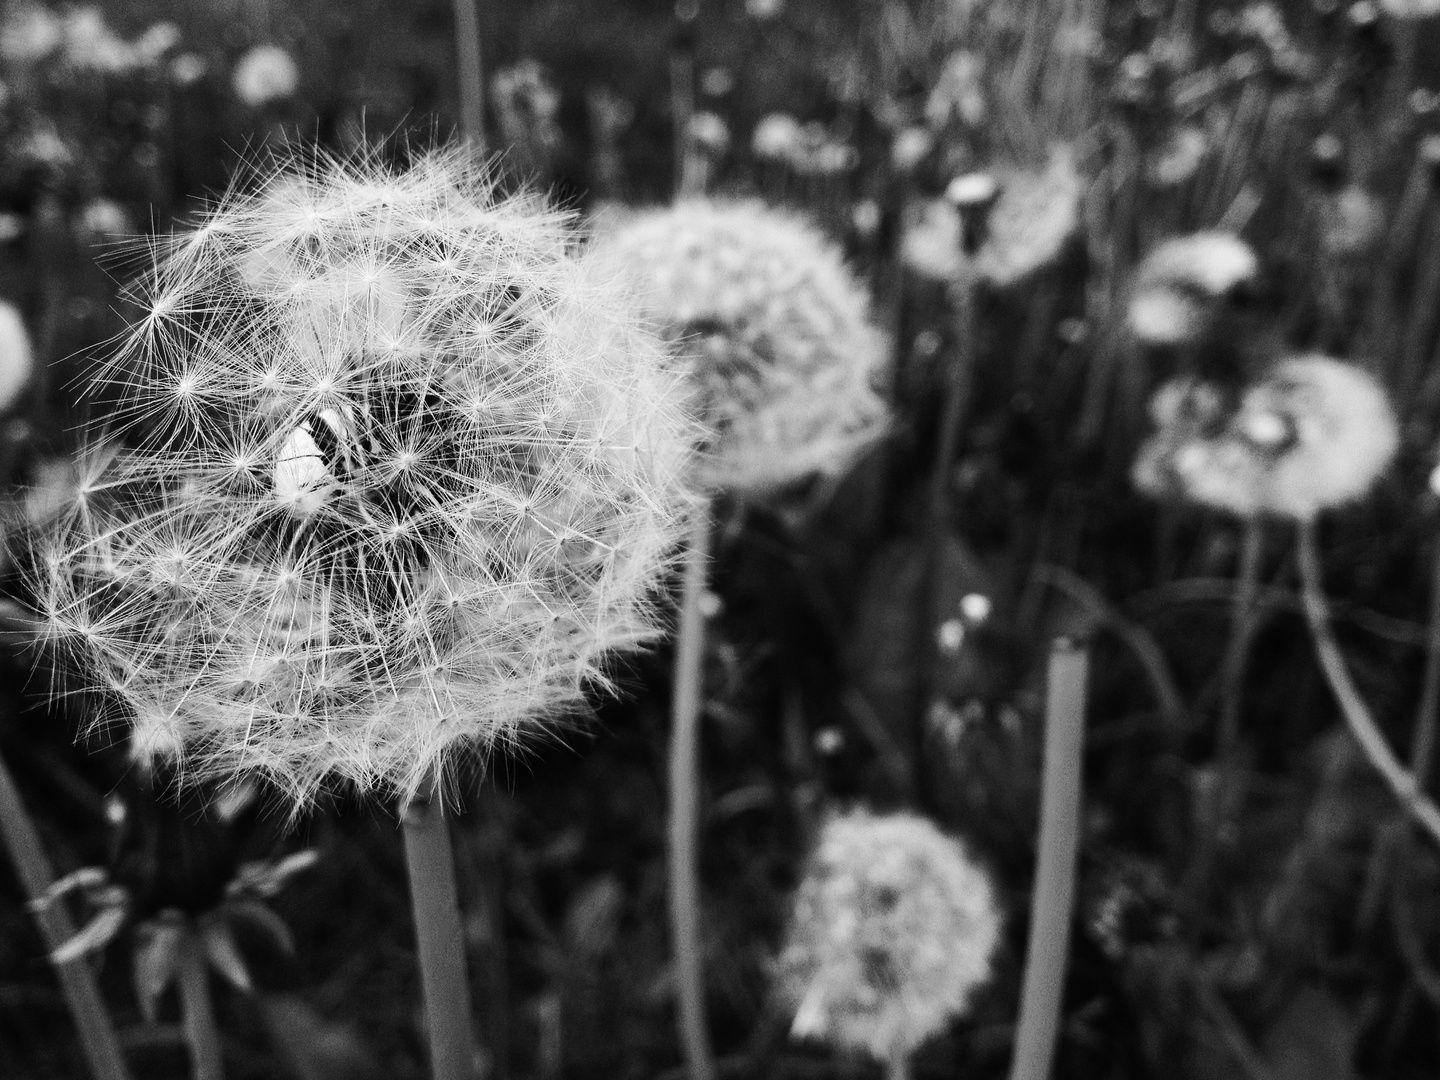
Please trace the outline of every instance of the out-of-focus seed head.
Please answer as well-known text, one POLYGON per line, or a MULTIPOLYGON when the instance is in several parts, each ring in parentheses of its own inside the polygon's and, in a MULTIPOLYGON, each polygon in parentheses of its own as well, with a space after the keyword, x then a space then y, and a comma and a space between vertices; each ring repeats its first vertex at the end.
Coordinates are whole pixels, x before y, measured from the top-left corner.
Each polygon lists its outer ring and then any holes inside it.
POLYGON ((1256 279, 1260 262, 1251 247, 1233 234, 1221 231, 1205 231, 1166 240, 1148 254, 1137 269, 1127 311, 1127 322, 1136 339, 1147 345, 1173 346, 1197 340, 1211 320, 1215 304, 1234 290, 1256 279))
POLYGON ((873 815, 861 810, 828 820, 795 899, 791 925, 779 965, 783 994, 797 1010, 791 1034, 865 1051, 884 1062, 908 1055, 968 1008, 972 993, 990 977, 992 958, 1000 939, 1002 919, 990 879, 961 846, 923 818, 908 814, 873 815))
POLYGON ((1282 360, 1265 378, 1246 389, 1236 408, 1226 409, 1217 390, 1192 381, 1171 384, 1161 390, 1152 409, 1161 425, 1138 456, 1132 475, 1137 487, 1151 494, 1180 497, 1247 517, 1263 515, 1309 521, 1322 511, 1362 499, 1391 462, 1399 445, 1398 423, 1384 388, 1368 373, 1354 365, 1323 356, 1311 355, 1282 360))
POLYGON ((10 304, 0 301, 0 413, 10 409, 28 384, 33 371, 33 353, 29 336, 19 311, 10 304))
POLYGON ((133 717, 136 754, 172 758, 194 779, 264 772, 302 804, 329 778, 410 797, 456 753, 499 748, 582 704, 585 687, 602 683, 605 654, 650 640, 656 629, 651 597, 690 500, 684 481, 693 436, 681 381, 619 287, 572 253, 565 220, 530 199, 497 199, 486 176, 460 154, 432 154, 402 174, 375 162, 289 161, 254 193, 232 193, 191 232, 161 243, 140 297, 145 311, 100 377, 122 400, 108 424, 125 444, 89 453, 71 498, 33 538, 34 591, 60 642, 133 717))
POLYGON ((869 298, 834 246, 815 227, 798 216, 749 201, 727 202, 692 200, 667 209, 636 213, 598 234, 594 242, 594 255, 626 273, 694 382, 702 408, 718 433, 704 469, 710 486, 743 494, 763 495, 810 476, 843 472, 857 453, 883 433, 888 416, 875 387, 887 359, 885 339, 868 320, 869 298))
POLYGON ((1012 286, 1057 260, 1079 227, 1084 180, 1076 168, 1072 151, 1063 145, 1055 147, 1044 169, 1003 168, 956 178, 945 199, 921 204, 912 211, 901 242, 901 260, 915 272, 936 280, 954 281, 972 273, 998 289, 1012 286), (966 215, 983 214, 983 223, 967 219, 966 215))

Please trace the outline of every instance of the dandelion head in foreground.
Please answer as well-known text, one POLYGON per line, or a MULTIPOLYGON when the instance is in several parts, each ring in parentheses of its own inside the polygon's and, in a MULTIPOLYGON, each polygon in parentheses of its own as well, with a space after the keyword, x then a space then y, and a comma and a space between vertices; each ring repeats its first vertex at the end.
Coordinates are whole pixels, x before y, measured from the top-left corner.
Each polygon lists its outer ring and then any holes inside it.
POLYGON ((1140 262, 1127 309, 1127 323, 1136 338, 1147 345, 1174 346, 1193 341, 1204 332, 1214 303, 1258 277, 1260 261, 1247 243, 1231 233, 1213 230, 1172 238, 1161 243, 1140 262))
POLYGON ((815 474, 838 474, 886 428, 886 408, 875 387, 887 360, 886 340, 868 320, 869 296, 844 264, 838 249, 804 219, 751 201, 716 202, 694 199, 667 209, 635 213, 598 234, 594 253, 629 277, 696 386, 701 408, 718 433, 704 470, 712 487, 758 496, 815 474))
POLYGON ((100 376, 122 403, 110 420, 111 450, 89 453, 73 498, 34 539, 35 592, 59 639, 134 719, 136 753, 175 757, 183 777, 200 779, 260 771, 302 802, 331 778, 407 797, 434 780, 453 753, 491 750, 580 705, 587 685, 604 683, 605 654, 646 642, 657 632, 651 598, 690 501, 684 481, 692 437, 680 378, 667 370, 664 348, 593 265, 573 256, 564 220, 530 199, 496 199, 486 177, 459 154, 431 154, 401 173, 374 162, 291 161, 252 193, 232 193, 192 231, 162 244, 139 298, 145 310, 100 376))
POLYGON ((873 815, 861 810, 828 820, 795 899, 786 945, 779 962, 783 992, 796 1009, 793 1036, 820 1039, 888 1061, 906 1056, 967 1009, 972 993, 988 979, 1003 923, 990 879, 961 846, 923 818, 908 814, 873 815))
POLYGON ((1383 385, 1358 366, 1318 354, 1282 360, 1262 379, 1248 387, 1232 409, 1215 388, 1189 379, 1163 387, 1151 407, 1158 428, 1139 455, 1132 475, 1138 487, 1152 494, 1176 496, 1246 517, 1262 515, 1304 520, 1363 498, 1390 464, 1399 446, 1398 422, 1383 385))

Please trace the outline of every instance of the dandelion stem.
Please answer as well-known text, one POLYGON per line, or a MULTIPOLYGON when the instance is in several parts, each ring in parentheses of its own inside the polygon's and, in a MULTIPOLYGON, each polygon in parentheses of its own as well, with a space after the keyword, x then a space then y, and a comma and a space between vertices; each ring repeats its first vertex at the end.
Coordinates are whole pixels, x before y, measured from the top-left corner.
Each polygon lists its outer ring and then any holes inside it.
POLYGON ((1423 791, 1429 779, 1433 763, 1437 732, 1437 723, 1440 719, 1440 543, 1437 543, 1432 559, 1432 587, 1425 666, 1420 701, 1417 710, 1411 746, 1410 764, 1417 786, 1423 791))
POLYGON ((1322 576, 1315 525, 1312 520, 1302 520, 1298 526, 1298 553, 1304 605, 1317 655, 1346 722, 1362 750, 1405 808, 1436 840, 1440 842, 1440 809, 1421 791, 1414 775, 1404 767, 1389 746, 1352 679, 1329 624, 1328 605, 1323 592, 1322 576))
POLYGON ((177 953, 177 979, 181 1004, 183 1033, 191 1056, 191 1073, 193 1080, 224 1080, 223 1056, 212 1003, 204 943, 193 928, 188 927, 177 953))
POLYGON ((436 784, 430 792, 411 803, 403 817, 404 844, 414 918, 433 1080, 468 1080, 473 1074, 473 1057, 470 996, 466 970, 466 951, 461 927, 451 835, 436 784))
POLYGON ((1222 693, 1220 719, 1217 731, 1218 756, 1227 762, 1234 752, 1239 739, 1239 724, 1242 707, 1244 677, 1249 650, 1255 627, 1255 604, 1257 599, 1264 533, 1264 525, 1258 517, 1250 517, 1244 523, 1241 549, 1231 613, 1231 622, 1222 675, 1222 693))
POLYGON ((695 49, 693 38, 695 32, 699 6, 698 0, 675 0, 675 38, 670 55, 670 93, 674 147, 675 191, 678 198, 703 195, 704 175, 691 132, 691 122, 695 109, 694 94, 695 49))
MULTIPOLYGON (((44 943, 52 954, 75 935, 75 928, 62 904, 44 902, 55 878, 40 839, 4 761, 0 757, 0 831, 27 897, 31 901, 44 943)), ((98 1080, 130 1080, 108 1013, 86 957, 82 956, 54 964, 57 978, 80 1035, 81 1047, 92 1075, 98 1080)))
POLYGON ((886 1065, 886 1080, 911 1080, 912 1075, 909 1065, 909 1055, 902 1048, 893 1051, 886 1065))
POLYGON ((1053 642, 1049 662, 1038 862, 1031 911, 1031 924, 1011 1080, 1048 1080, 1059 1027, 1072 910, 1081 806, 1081 776, 1088 655, 1084 647, 1065 637, 1053 642))
POLYGON ((477 5, 478 0, 454 0, 461 117, 461 135, 476 153, 482 154, 487 150, 484 124, 483 73, 477 5))
POLYGON ((705 634, 704 598, 712 528, 708 506, 696 510, 686 553, 672 705, 673 718, 669 764, 670 801, 669 848, 670 907, 672 946, 675 955, 679 1031, 690 1080, 712 1080, 715 1072, 706 1019, 702 952, 700 942, 700 903, 697 848, 699 805, 699 731, 703 700, 703 665, 705 634))

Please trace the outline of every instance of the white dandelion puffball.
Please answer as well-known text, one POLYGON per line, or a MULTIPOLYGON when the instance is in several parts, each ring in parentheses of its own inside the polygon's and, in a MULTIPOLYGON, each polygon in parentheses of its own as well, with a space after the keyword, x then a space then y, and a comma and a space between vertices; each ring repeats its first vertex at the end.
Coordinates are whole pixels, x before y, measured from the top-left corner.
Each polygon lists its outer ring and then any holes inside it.
POLYGON ((19 311, 8 303, 0 301, 0 414, 10 409, 29 382, 34 366, 33 353, 29 336, 19 311))
POLYGON ((702 408, 718 433, 704 470, 711 487, 758 496, 814 474, 838 474, 886 428, 886 408, 874 387, 887 360, 885 339, 868 320, 869 296, 845 265, 837 248, 803 218, 750 201, 722 202, 693 199, 664 210, 638 212, 595 237, 596 255, 618 266, 629 277, 698 388, 702 408))
POLYGON ((958 210, 951 200, 941 199, 923 203, 913 211, 901 239, 901 261, 918 273, 937 281, 956 281, 968 270, 997 288, 1010 287, 1056 261, 1080 226, 1080 205, 1085 186, 1070 149, 1062 145, 1054 148, 1044 169, 1002 168, 956 178, 968 187, 982 177, 994 187, 995 195, 983 208, 958 210), (964 231, 961 212, 985 214, 978 250, 968 257, 963 249, 964 231))
POLYGON ((1127 311, 1127 323, 1137 339, 1149 345, 1172 346, 1191 342, 1202 333, 1209 319, 1210 303, 1257 277, 1260 263, 1251 246, 1229 232, 1210 230, 1173 238, 1162 242, 1143 259, 1136 272, 1127 311))
POLYGON ((792 1036, 821 1039, 843 1048, 863 1050, 884 1062, 908 1055, 967 1009, 972 993, 988 979, 1003 925, 991 880, 958 842, 943 835, 929 820, 909 814, 873 815, 862 810, 828 820, 795 899, 790 928, 779 965, 784 995, 796 1009, 792 1036))
POLYGON ((1203 384, 1189 384, 1186 410, 1177 410, 1143 448, 1133 474, 1138 487, 1152 493, 1170 493, 1244 517, 1265 515, 1309 521, 1323 511, 1362 499, 1393 459, 1399 444, 1398 422, 1383 386, 1371 375, 1355 365, 1324 356, 1310 355, 1283 360, 1262 380, 1247 388, 1235 409, 1225 409, 1216 390, 1197 391, 1203 384))
POLYGON ((232 74, 232 87, 237 97, 248 106, 257 107, 294 95, 299 85, 299 70, 297 64, 287 51, 275 45, 260 45, 247 51, 237 63, 232 74))
POLYGON ((134 718, 136 744, 178 754, 182 779, 265 773, 302 804, 329 778, 409 798, 456 753, 504 746, 581 703, 588 684, 605 684, 605 654, 651 640, 657 629, 651 598, 692 499, 684 485, 693 434, 682 380, 619 288, 574 254, 565 219, 530 199, 497 200, 487 177, 460 154, 431 154, 402 174, 375 163, 293 162, 251 194, 231 193, 195 230, 162 244, 141 298, 146 310, 100 378, 123 397, 109 429, 126 447, 91 459, 68 508, 34 539, 35 590, 58 640, 134 718))

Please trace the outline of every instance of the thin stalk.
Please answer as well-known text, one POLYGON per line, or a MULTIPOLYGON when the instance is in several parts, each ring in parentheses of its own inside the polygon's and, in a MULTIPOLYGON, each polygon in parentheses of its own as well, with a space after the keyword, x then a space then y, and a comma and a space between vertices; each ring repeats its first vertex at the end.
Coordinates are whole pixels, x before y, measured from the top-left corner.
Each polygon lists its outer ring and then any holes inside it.
POLYGON ((183 1034, 191 1056, 191 1073, 193 1080, 224 1080, 223 1056, 210 990, 205 945, 193 927, 187 926, 177 953, 177 977, 181 1006, 183 1034))
POLYGON ((1255 627, 1255 604, 1258 592, 1264 530, 1263 522, 1257 516, 1245 520, 1231 615, 1231 622, 1223 669, 1220 721, 1217 730, 1218 757, 1228 763, 1238 744, 1246 663, 1255 627))
POLYGON ((450 833, 436 783, 430 792, 411 803, 403 817, 404 846, 412 901, 433 1080, 470 1080, 474 1072, 471 1024, 471 1004, 466 968, 466 951, 461 927, 454 861, 450 833))
POLYGON ((1074 895, 1081 807, 1081 779, 1088 655, 1084 647, 1064 637, 1053 642, 1049 661, 1038 861, 1035 887, 1032 896, 1031 923, 1011 1080, 1048 1080, 1058 1034, 1074 895))
POLYGON ((1429 779, 1435 751, 1437 732, 1437 720, 1440 716, 1440 542, 1437 542, 1432 559, 1432 586, 1425 665, 1420 702, 1417 709, 1411 745, 1410 767, 1418 787, 1423 791, 1429 779))
POLYGON ((911 1080, 912 1075, 909 1065, 909 1056, 904 1050, 896 1050, 891 1055, 886 1064, 886 1080, 911 1080))
POLYGON ((483 75, 477 0, 454 0, 458 72, 460 87, 461 136, 475 152, 482 154, 486 151, 483 75))
MULTIPOLYGON (((9 771, 0 757, 0 833, 34 912, 44 942, 51 955, 74 936, 76 929, 61 903, 46 903, 54 875, 40 839, 20 797, 9 771)), ((129 1075, 109 1015, 87 959, 83 956, 54 964, 57 979, 77 1027, 84 1056, 94 1080, 129 1080, 129 1075)))
POLYGON ((691 130, 691 122, 694 112, 695 51, 693 38, 699 11, 699 0, 675 0, 675 41, 670 54, 670 90, 674 148, 674 190, 677 198, 703 194, 704 171, 697 157, 691 130))
POLYGON ((915 653, 917 668, 914 706, 913 782, 918 801, 923 807, 927 803, 926 726, 932 690, 937 680, 938 659, 934 638, 935 629, 952 613, 941 610, 941 580, 945 548, 951 525, 951 478, 972 396, 976 348, 975 337, 976 282, 970 267, 966 264, 949 291, 955 319, 955 355, 945 370, 939 429, 930 477, 928 516, 923 565, 924 601, 916 606, 915 653))
POLYGON ((1436 840, 1440 843, 1440 810, 1421 790, 1413 774, 1404 767, 1389 746, 1353 681, 1329 624, 1329 612, 1323 589, 1321 567, 1314 521, 1302 520, 1298 525, 1298 550, 1303 602, 1318 658, 1347 724, 1362 750, 1404 807, 1436 840))
POLYGON ((703 666, 705 635, 704 597, 712 529, 709 507, 698 507, 692 525, 686 553, 672 705, 673 718, 669 762, 670 810, 668 851, 672 948, 674 952, 678 1002, 678 1026, 689 1080, 712 1080, 716 1076, 705 1011, 703 959, 700 941, 700 893, 698 879, 699 733, 703 699, 703 666))

